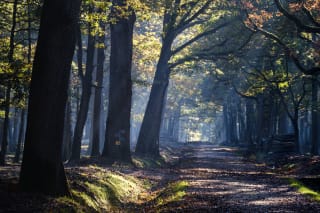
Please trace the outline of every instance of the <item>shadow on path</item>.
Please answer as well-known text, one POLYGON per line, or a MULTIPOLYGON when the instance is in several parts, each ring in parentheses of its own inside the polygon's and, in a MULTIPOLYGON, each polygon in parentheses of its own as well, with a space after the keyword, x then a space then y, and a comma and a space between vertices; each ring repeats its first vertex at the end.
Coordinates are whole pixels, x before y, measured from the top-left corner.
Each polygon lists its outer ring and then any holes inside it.
POLYGON ((207 145, 190 145, 185 151, 176 168, 180 170, 179 179, 187 180, 190 184, 187 191, 187 194, 182 201, 171 203, 167 207, 165 212, 320 212, 320 203, 315 202, 304 196, 299 194, 293 188, 288 185, 287 179, 276 174, 272 173, 272 171, 264 166, 246 162, 243 161, 241 157, 236 155, 234 149, 230 148, 207 145))

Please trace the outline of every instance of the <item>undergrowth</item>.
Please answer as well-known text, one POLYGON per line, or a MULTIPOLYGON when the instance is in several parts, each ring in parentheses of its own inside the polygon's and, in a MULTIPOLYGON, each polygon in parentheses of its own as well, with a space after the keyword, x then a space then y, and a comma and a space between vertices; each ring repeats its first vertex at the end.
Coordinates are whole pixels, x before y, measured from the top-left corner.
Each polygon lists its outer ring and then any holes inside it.
MULTIPOLYGON (((141 195, 146 195, 151 186, 147 181, 140 180, 132 176, 113 171, 107 171, 101 167, 91 166, 82 170, 80 169, 78 173, 73 170, 67 172, 72 177, 70 183, 69 182, 71 196, 62 197, 55 199, 55 201, 58 212, 117 212, 125 205, 138 204, 146 199, 146 198, 141 195)), ((55 212, 56 209, 48 209, 49 212, 55 212)))
POLYGON ((289 181, 291 186, 295 188, 302 194, 306 195, 319 202, 320 202, 320 192, 314 190, 308 187, 301 182, 293 178, 290 178, 289 181))

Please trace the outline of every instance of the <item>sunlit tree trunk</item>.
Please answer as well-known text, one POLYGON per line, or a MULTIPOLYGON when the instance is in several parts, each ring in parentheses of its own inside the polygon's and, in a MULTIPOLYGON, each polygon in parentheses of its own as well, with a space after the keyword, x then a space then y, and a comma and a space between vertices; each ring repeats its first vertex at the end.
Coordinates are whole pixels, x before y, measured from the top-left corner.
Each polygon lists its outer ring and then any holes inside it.
POLYGON ((157 66, 155 75, 150 94, 147 106, 139 134, 135 152, 140 155, 147 155, 157 157, 160 155, 159 150, 159 138, 161 123, 166 95, 167 90, 169 82, 170 72, 168 65, 168 62, 170 58, 171 47, 174 37, 174 36, 169 33, 163 41, 162 47, 159 60, 157 66))
POLYGON ((72 59, 76 40, 76 24, 79 18, 80 4, 80 0, 58 0, 54 1, 44 0, 42 11, 38 41, 33 66, 29 101, 27 125, 25 146, 20 175, 20 186, 23 191, 45 193, 43 194, 62 195, 68 194, 68 188, 63 165, 61 161, 61 152, 63 137, 64 120, 66 103, 68 95, 67 93, 72 59))
POLYGON ((128 3, 123 0, 114 0, 111 12, 111 15, 117 19, 116 23, 112 23, 110 26, 111 38, 110 72, 110 78, 109 101, 108 113, 106 127, 105 142, 102 156, 112 161, 116 161, 131 162, 130 145, 130 127, 131 109, 132 87, 131 73, 133 40, 133 29, 135 21, 135 12, 129 7, 127 12, 129 13, 128 17, 119 17, 117 10, 117 6, 124 6, 128 3))

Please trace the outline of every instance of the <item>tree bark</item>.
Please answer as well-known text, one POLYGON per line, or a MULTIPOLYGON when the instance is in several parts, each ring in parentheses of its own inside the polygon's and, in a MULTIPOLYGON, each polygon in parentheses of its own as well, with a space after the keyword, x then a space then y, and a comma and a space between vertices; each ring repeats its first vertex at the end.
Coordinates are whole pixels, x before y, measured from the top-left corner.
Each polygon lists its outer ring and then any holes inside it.
POLYGON ((3 133, 1 146, 0 157, 0 165, 3 166, 5 165, 5 158, 7 150, 8 144, 8 140, 9 122, 9 117, 10 105, 10 101, 11 85, 8 85, 7 90, 6 88, 5 103, 5 115, 3 127, 3 133))
POLYGON ((41 19, 38 41, 33 65, 32 78, 30 88, 30 92, 25 146, 20 175, 20 186, 23 191, 43 193, 53 195, 63 195, 68 194, 68 188, 63 165, 61 161, 61 152, 63 137, 64 119, 66 103, 68 94, 67 94, 71 65, 76 39, 76 24, 79 18, 80 4, 80 0, 59 0, 53 1, 45 0, 43 5, 41 19))
MULTIPOLYGON (((88 37, 87 59, 86 64, 86 71, 82 79, 82 91, 79 111, 77 117, 77 121, 75 126, 74 135, 72 146, 72 150, 71 161, 78 161, 80 160, 81 150, 81 144, 83 135, 83 131, 85 126, 88 114, 91 94, 92 82, 93 64, 94 60, 95 44, 95 38, 91 33, 91 24, 89 24, 88 37)), ((89 10, 92 11, 92 9, 89 10)))
POLYGON ((21 117, 19 132, 18 141, 16 149, 14 161, 17 163, 20 161, 21 150, 23 142, 24 137, 23 135, 25 132, 25 123, 26 113, 26 109, 23 108, 21 112, 21 117))
MULTIPOLYGON (((103 79, 104 67, 105 55, 104 51, 105 47, 104 46, 99 48, 98 47, 97 60, 96 83, 94 98, 93 119, 93 129, 92 144, 91 157, 95 157, 100 155, 100 139, 101 123, 101 119, 102 99, 103 79)), ((104 44, 105 38, 105 33, 102 34, 104 35, 100 36, 99 35, 98 41, 100 44, 104 44)), ((104 32, 105 30, 105 25, 104 23, 100 23, 100 27, 101 27, 104 32)))
POLYGON ((71 114, 71 102, 69 99, 67 102, 65 117, 64 122, 64 134, 63 138, 62 155, 62 161, 65 162, 69 160, 70 158, 72 146, 72 133, 71 114))
POLYGON ((168 66, 168 62, 171 56, 171 46, 174 39, 174 35, 168 33, 166 37, 163 41, 163 43, 154 79, 151 90, 149 99, 143 120, 139 134, 135 152, 140 155, 150 156, 155 158, 160 156, 159 149, 159 138, 161 123, 166 95, 167 90, 169 82, 170 75, 170 71, 168 66))
POLYGON ((318 150, 319 146, 318 124, 318 119, 319 115, 318 110, 318 83, 316 77, 312 77, 314 78, 312 82, 312 122, 312 136, 311 140, 312 142, 311 153, 315 155, 319 154, 318 150))
POLYGON ((254 116, 254 108, 252 100, 246 100, 246 125, 245 135, 246 141, 248 144, 249 149, 252 149, 254 144, 253 143, 253 134, 254 116))
POLYGON ((111 12, 111 15, 117 19, 116 23, 110 24, 111 40, 110 71, 110 79, 109 100, 108 115, 106 125, 106 130, 104 147, 102 157, 108 158, 111 161, 131 162, 130 145, 130 127, 131 109, 132 87, 131 72, 133 40, 133 30, 135 19, 136 19, 134 11, 129 7, 127 12, 130 13, 128 17, 119 17, 117 11, 117 7, 126 5, 126 1, 120 0, 114 0, 111 12))

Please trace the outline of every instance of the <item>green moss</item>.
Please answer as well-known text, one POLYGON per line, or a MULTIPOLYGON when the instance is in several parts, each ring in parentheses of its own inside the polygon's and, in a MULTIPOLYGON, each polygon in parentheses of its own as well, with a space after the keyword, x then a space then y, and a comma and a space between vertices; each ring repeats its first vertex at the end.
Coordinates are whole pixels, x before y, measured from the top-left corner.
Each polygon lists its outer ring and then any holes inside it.
MULTIPOLYGON (((71 189, 71 197, 61 197, 56 199, 55 201, 59 207, 59 212, 102 212, 119 211, 121 206, 129 203, 138 205, 141 201, 141 194, 148 194, 147 192, 151 186, 146 181, 140 180, 132 176, 123 174, 118 172, 111 172, 97 166, 90 166, 78 172, 72 171, 72 178, 70 183, 71 189)), ((52 213, 52 210, 47 211, 52 213)))
POLYGON ((136 167, 141 168, 158 168, 162 167, 166 164, 166 160, 162 157, 156 159, 145 157, 143 157, 133 156, 133 163, 134 163, 136 167))
POLYGON ((159 195, 156 199, 156 205, 159 206, 163 206, 171 202, 173 202, 181 200, 186 194, 186 192, 185 191, 188 186, 189 185, 187 181, 179 181, 171 183, 159 194, 159 195))
POLYGON ((296 188, 300 193, 311 197, 313 199, 317 201, 320 201, 320 193, 313 190, 309 188, 299 181, 293 178, 290 178, 289 181, 291 186, 296 188))

